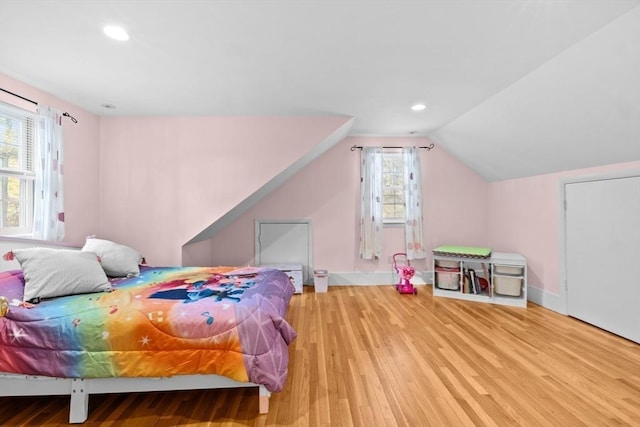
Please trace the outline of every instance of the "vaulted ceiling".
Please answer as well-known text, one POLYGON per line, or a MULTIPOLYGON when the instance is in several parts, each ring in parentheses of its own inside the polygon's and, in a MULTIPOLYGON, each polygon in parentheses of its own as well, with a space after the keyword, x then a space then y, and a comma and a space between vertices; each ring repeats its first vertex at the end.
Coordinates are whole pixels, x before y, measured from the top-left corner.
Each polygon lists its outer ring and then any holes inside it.
POLYGON ((640 159, 640 0, 544 0, 518 1, 460 0, 427 1, 379 0, 216 1, 0 0, 0 72, 100 115, 343 115, 355 118, 350 135, 427 136, 490 181, 513 178, 640 159), (118 42, 104 37, 103 25, 120 24, 130 33, 130 41, 118 42), (424 102, 426 109, 416 112, 409 107, 424 102))

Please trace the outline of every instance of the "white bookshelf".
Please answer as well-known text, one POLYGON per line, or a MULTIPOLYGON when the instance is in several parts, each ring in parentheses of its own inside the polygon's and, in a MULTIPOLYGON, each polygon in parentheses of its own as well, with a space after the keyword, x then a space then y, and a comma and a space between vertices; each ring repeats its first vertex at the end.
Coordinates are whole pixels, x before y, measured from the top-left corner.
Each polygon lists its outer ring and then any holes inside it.
POLYGON ((445 297, 471 301, 521 307, 527 307, 527 267, 526 260, 521 254, 495 252, 488 258, 475 258, 456 256, 433 255, 433 296, 438 297, 445 297), (464 271, 474 269, 477 276, 483 278, 488 281, 488 287, 480 293, 475 293, 464 286, 464 271))

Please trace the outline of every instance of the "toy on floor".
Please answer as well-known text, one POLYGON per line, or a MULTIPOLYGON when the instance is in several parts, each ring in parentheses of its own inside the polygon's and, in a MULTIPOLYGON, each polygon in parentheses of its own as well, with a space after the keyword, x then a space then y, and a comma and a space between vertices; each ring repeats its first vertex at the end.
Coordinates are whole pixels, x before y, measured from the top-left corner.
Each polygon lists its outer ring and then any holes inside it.
POLYGON ((393 255, 393 266, 399 276, 399 282, 396 286, 396 290, 401 294, 417 294, 417 290, 412 284, 410 280, 414 276, 415 272, 415 268, 410 265, 410 262, 407 257, 406 253, 397 253, 393 255), (406 265, 402 264, 399 264, 397 258, 401 258, 402 256, 406 261, 406 265))

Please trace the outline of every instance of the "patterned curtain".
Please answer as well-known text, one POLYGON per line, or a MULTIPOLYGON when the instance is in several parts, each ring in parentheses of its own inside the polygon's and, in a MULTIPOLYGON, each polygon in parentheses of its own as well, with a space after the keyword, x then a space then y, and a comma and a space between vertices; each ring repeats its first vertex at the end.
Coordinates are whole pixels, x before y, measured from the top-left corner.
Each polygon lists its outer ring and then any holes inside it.
POLYGON ((65 231, 64 225, 63 190, 63 148, 62 113, 48 106, 38 105, 38 119, 35 158, 36 178, 34 192, 34 208, 33 239, 53 241, 59 241, 63 239, 65 231))
POLYGON ((360 257, 363 259, 379 259, 382 251, 382 233, 383 229, 382 208, 382 175, 383 171, 382 154, 382 149, 379 147, 364 147, 361 153, 361 176, 360 180, 361 196, 361 221, 360 244, 360 257))
POLYGON ((413 147, 403 147, 404 173, 404 187, 406 211, 405 236, 407 259, 422 259, 426 257, 423 239, 422 191, 421 188, 421 176, 420 157, 417 148, 413 147))

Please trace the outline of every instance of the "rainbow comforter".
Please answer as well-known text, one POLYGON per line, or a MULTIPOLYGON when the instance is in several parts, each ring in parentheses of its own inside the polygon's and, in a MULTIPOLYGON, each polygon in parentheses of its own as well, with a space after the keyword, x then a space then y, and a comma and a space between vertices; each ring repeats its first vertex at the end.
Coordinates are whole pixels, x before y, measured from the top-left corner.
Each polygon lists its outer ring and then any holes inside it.
MULTIPOLYGON (((286 274, 272 268, 196 267, 143 267, 140 276, 113 281, 113 292, 74 295, 46 300, 32 308, 12 305, 5 317, 0 317, 0 372, 71 378, 139 377, 162 377, 185 374, 217 374, 238 381, 264 385, 269 391, 280 391, 286 379, 288 364, 288 346, 297 335, 285 319, 286 310, 294 289, 286 274)), ((0 294, 10 301, 21 301, 24 285, 22 271, 0 272, 0 294)))

